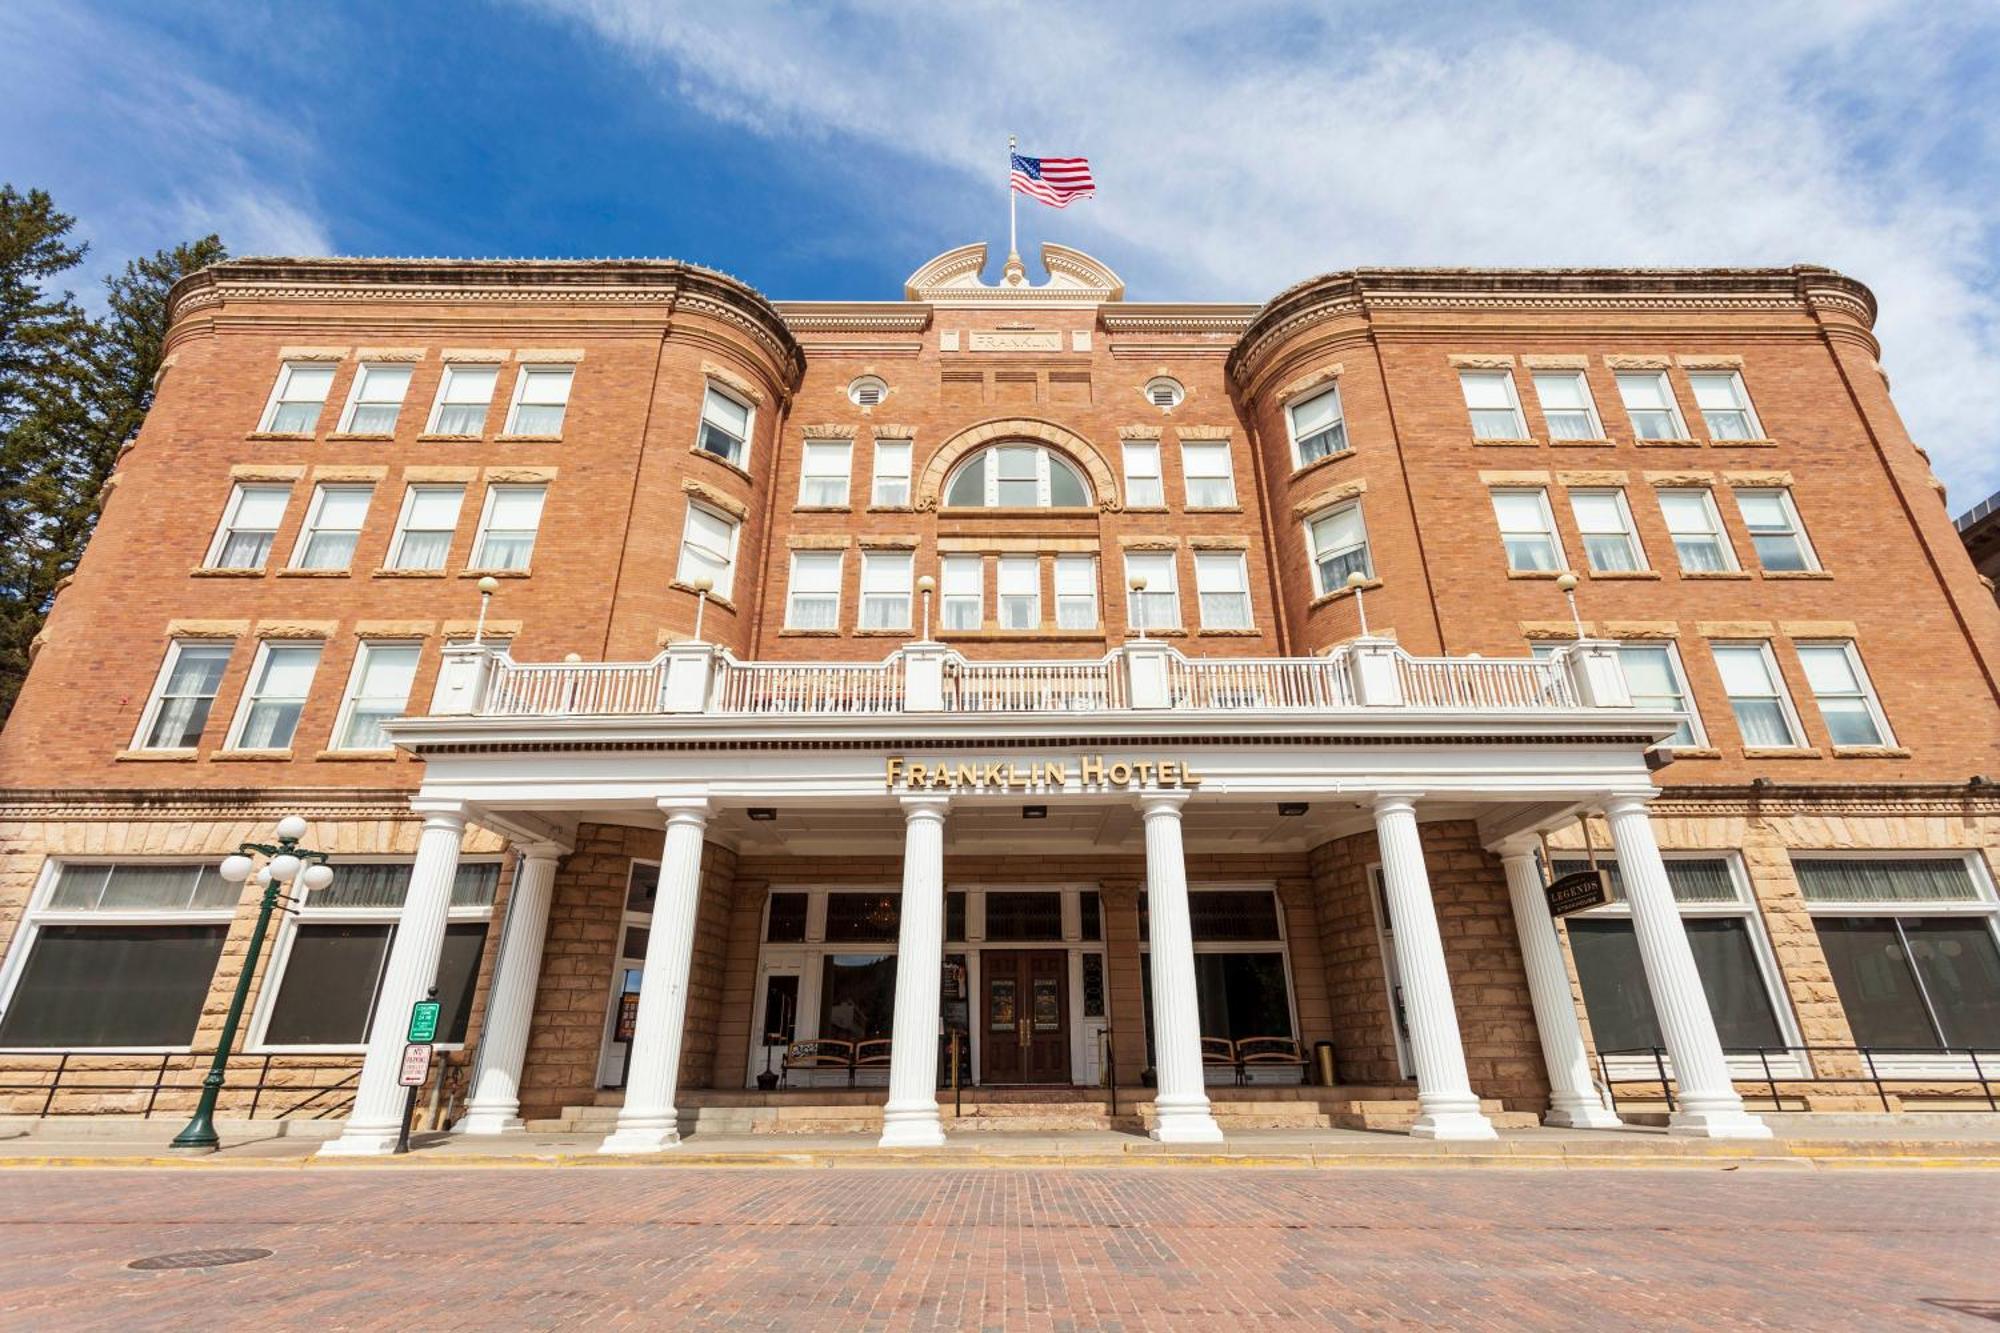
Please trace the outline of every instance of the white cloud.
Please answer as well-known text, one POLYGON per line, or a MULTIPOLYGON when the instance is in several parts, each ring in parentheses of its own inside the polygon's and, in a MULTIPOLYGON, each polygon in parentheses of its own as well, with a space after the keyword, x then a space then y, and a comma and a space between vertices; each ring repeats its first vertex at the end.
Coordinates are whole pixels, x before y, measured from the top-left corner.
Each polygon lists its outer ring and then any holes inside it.
POLYGON ((1906 420, 1964 507, 2000 486, 1992 423, 2000 419, 2000 300, 1993 289, 2000 216, 1992 90, 1957 70, 1991 65, 1966 53, 2000 46, 2000 18, 1974 7, 1924 9, 1889 3, 1701 4, 1680 9, 1472 7, 1454 15, 1420 14, 1421 31, 1374 27, 1374 9, 1160 4, 1081 11, 979 4, 913 7, 874 0, 833 8, 683 5, 645 0, 532 0, 661 71, 665 93, 769 138, 853 143, 964 178, 968 208, 940 226, 974 227, 993 217, 999 134, 1015 128, 1032 151, 1090 154, 1102 192, 1044 229, 1103 254, 1141 295, 1260 299, 1315 271, 1380 264, 1831 264, 1871 285, 1882 304, 1877 330, 1906 420))

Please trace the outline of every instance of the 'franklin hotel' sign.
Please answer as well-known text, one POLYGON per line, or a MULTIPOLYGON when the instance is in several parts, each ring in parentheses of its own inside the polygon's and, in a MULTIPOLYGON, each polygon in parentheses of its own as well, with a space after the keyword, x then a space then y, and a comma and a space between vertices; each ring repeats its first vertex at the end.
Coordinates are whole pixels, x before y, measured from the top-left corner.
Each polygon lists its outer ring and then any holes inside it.
POLYGON ((1084 755, 1073 766, 1066 760, 1031 761, 989 760, 961 761, 912 761, 897 755, 886 760, 885 782, 888 789, 962 789, 1059 788, 1067 786, 1074 771, 1083 787, 1151 787, 1193 789, 1203 781, 1186 760, 1162 759, 1107 761, 1102 755, 1084 755))

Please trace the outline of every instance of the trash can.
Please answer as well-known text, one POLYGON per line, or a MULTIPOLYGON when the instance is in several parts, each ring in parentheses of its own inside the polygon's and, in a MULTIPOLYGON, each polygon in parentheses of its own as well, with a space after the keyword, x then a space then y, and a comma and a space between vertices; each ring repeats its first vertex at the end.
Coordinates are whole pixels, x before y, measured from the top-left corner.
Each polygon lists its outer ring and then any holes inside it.
POLYGON ((1326 1087, 1333 1087, 1338 1085, 1334 1046, 1331 1041, 1322 1040, 1315 1043, 1314 1050, 1320 1085, 1326 1087))

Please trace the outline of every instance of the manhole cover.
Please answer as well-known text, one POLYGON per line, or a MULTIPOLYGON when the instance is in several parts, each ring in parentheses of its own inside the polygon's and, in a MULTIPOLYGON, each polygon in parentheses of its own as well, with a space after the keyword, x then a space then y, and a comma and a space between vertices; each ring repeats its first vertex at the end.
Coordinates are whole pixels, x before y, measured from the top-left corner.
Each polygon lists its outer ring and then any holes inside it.
POLYGON ((148 1271, 207 1268, 249 1262, 269 1257, 273 1252, 263 1248, 240 1247, 193 1250, 152 1256, 134 1260, 126 1266, 131 1269, 148 1271))

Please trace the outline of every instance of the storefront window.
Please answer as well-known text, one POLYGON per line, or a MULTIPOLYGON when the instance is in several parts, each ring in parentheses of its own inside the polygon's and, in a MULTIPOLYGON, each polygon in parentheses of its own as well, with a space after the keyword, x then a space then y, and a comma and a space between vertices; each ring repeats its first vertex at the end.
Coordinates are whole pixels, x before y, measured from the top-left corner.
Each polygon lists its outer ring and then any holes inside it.
POLYGON ((807 912, 809 895, 795 892, 781 892, 770 895, 767 941, 775 943, 789 943, 802 942, 806 937, 807 912))
POLYGON ((900 916, 900 896, 893 894, 834 893, 828 895, 827 906, 826 939, 830 942, 888 942, 897 939, 900 916))
MULTIPOLYGON (((1279 939, 1280 932, 1275 895, 1267 891, 1191 890, 1188 894, 1192 933, 1195 943, 1234 943, 1279 939)), ((1149 895, 1140 894, 1140 931, 1142 940, 1150 940, 1149 895)))
MULTIPOLYGON (((1617 918, 1572 918, 1567 926, 1596 1046, 1603 1051, 1623 1051, 1664 1045, 1631 921, 1617 918)), ((1723 1048, 1742 1052, 1785 1045, 1745 920, 1737 917, 1691 918, 1683 922, 1723 1048)))
POLYGON ((828 955, 823 959, 820 1036, 851 1041, 892 1036, 896 962, 895 955, 828 955))
POLYGON ((1102 912, 1100 894, 1096 891, 1085 891, 1079 894, 1080 937, 1086 941, 1098 941, 1102 939, 1102 912))
POLYGON ((1056 940, 1062 937, 1061 894, 1056 892, 993 892, 985 896, 985 934, 989 941, 1056 940))
MULTIPOLYGON (((368 1041, 380 982, 396 928, 388 923, 299 924, 286 961, 283 980, 263 1038, 268 1045, 359 1045, 368 1041)), ((467 1034, 479 964, 487 933, 486 922, 467 922, 448 925, 437 974, 437 998, 441 1004, 439 1041, 449 1044, 463 1043, 467 1034)))

